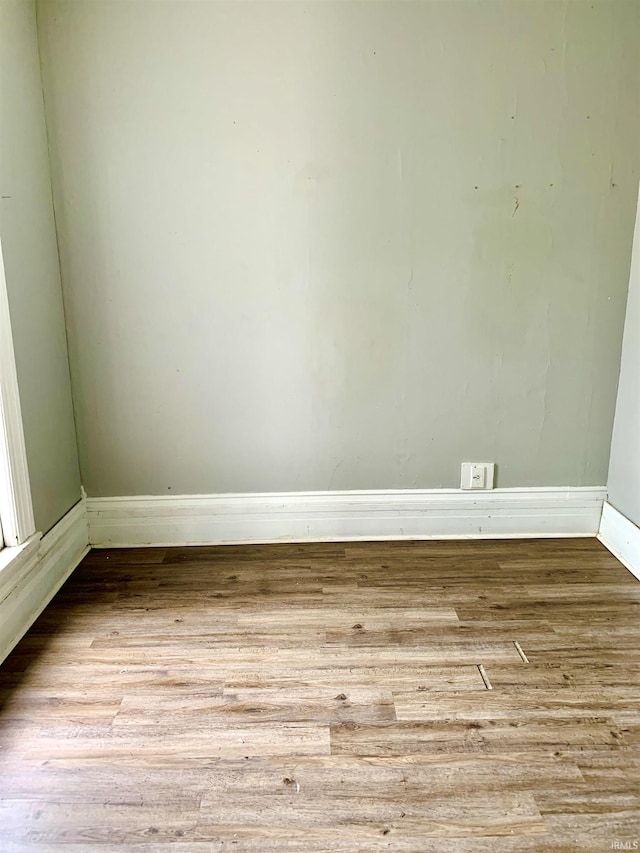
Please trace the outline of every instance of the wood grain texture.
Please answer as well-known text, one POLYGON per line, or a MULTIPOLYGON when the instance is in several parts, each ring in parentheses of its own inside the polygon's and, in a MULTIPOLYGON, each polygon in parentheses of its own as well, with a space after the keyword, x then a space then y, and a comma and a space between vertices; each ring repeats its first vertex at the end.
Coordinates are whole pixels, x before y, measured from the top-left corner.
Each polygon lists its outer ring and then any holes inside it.
POLYGON ((611 850, 615 842, 640 843, 640 585, 595 539, 551 541, 400 542, 92 551, 0 669, 0 850, 4 853, 40 853, 124 850, 145 853, 381 851, 515 851, 611 850), (494 689, 486 690, 481 665, 494 689))

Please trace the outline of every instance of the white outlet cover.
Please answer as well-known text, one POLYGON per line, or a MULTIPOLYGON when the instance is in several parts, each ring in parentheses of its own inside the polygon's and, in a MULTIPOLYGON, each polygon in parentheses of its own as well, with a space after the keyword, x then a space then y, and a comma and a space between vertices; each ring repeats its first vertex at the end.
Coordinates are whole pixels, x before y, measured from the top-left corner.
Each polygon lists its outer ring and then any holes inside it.
POLYGON ((495 463, 489 462, 464 462, 461 467, 461 489, 470 490, 485 490, 494 488, 495 463))

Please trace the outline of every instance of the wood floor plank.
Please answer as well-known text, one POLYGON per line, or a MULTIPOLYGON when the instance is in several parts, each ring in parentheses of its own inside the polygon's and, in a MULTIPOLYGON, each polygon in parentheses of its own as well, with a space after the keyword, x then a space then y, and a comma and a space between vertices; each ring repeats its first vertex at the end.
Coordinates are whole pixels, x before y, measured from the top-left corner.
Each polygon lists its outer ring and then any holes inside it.
POLYGON ((461 810, 456 796, 434 796, 423 791, 414 798, 406 795, 401 799, 360 796, 355 788, 336 796, 326 790, 323 797, 304 789, 300 783, 295 782, 285 786, 278 797, 215 798, 205 795, 201 804, 199 821, 196 830, 196 837, 216 838, 253 833, 267 825, 272 832, 280 827, 282 833, 314 835, 318 833, 329 838, 338 831, 352 837, 354 841, 401 832, 410 836, 453 838, 467 834, 472 827, 476 837, 545 832, 543 821, 532 794, 522 793, 492 796, 467 794, 467 811, 461 810))
MULTIPOLYGON (((363 687, 356 683, 337 692, 333 687, 302 687, 290 686, 226 689, 221 696, 200 695, 192 697, 189 703, 189 713, 195 722, 199 718, 205 725, 241 725, 252 722, 308 722, 323 726, 346 721, 371 722, 395 720, 395 709, 391 691, 387 689, 363 687)), ((117 726, 133 722, 145 725, 159 725, 169 716, 179 715, 185 708, 184 696, 125 694, 112 723, 117 726)))
POLYGON ((621 728, 607 717, 579 718, 564 717, 555 719, 552 726, 545 720, 475 720, 470 722, 462 720, 406 721, 399 720, 395 723, 358 724, 349 722, 331 726, 331 749, 333 754, 345 754, 366 756, 396 754, 456 752, 510 752, 519 748, 529 751, 559 750, 570 747, 596 748, 618 750, 622 744, 621 728))
MULTIPOLYGON (((524 689, 505 695, 503 691, 494 687, 488 694, 474 693, 463 695, 459 693, 444 693, 428 694, 416 692, 402 693, 394 691, 393 698, 398 721, 423 721, 447 719, 475 721, 488 721, 509 720, 519 726, 537 719, 550 721, 570 718, 588 720, 605 718, 613 720, 615 714, 627 711, 629 707, 629 692, 627 688, 587 689, 524 689)), ((640 696, 633 701, 640 703, 640 696)))
POLYGON ((77 726, 45 726, 38 729, 5 726, 0 736, 0 749, 11 750, 24 759, 44 754, 51 760, 71 758, 85 758, 106 759, 134 765, 191 766, 201 761, 207 762, 259 756, 283 755, 288 756, 329 754, 329 731, 327 726, 275 722, 270 725, 248 724, 206 727, 206 737, 192 724, 167 723, 150 730, 148 726, 133 724, 114 726, 87 725, 77 726))
POLYGON ((64 845, 80 843, 90 846, 102 846, 106 843, 121 846, 144 840, 151 842, 193 837, 200 813, 200 802, 197 798, 188 804, 183 798, 176 802, 168 800, 149 807, 136 804, 82 803, 81 815, 76 804, 37 801, 33 803, 25 800, 4 800, 0 805, 0 823, 4 839, 42 845, 64 845))

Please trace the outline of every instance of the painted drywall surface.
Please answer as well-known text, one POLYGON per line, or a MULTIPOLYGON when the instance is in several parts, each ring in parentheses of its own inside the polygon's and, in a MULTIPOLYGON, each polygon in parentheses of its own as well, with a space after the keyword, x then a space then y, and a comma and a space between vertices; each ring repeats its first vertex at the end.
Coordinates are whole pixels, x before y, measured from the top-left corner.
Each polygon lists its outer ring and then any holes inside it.
POLYGON ((634 239, 630 280, 622 350, 622 358, 613 433, 609 473, 609 503, 640 527, 640 206, 639 202, 634 239))
POLYGON ((462 460, 493 460, 501 486, 600 485, 606 481, 629 267, 639 160, 638 105, 640 5, 634 2, 382 2, 372 3, 46 2, 38 10, 83 481, 90 495, 244 492, 327 489, 457 487, 462 460))
POLYGON ((71 398, 64 320, 51 191, 44 112, 38 55, 35 7, 29 0, 0 0, 0 231, 9 301, 36 528, 45 533, 80 499, 80 483, 71 398))

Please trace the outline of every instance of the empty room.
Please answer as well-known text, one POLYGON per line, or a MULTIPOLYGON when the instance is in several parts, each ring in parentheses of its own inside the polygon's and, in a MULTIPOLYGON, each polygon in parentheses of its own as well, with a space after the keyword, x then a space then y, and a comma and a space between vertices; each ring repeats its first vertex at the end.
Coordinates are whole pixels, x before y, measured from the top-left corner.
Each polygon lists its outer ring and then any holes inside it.
POLYGON ((0 0, 0 853, 515 853, 640 850, 640 0, 0 0))

